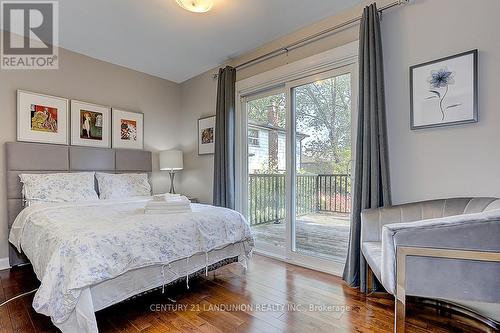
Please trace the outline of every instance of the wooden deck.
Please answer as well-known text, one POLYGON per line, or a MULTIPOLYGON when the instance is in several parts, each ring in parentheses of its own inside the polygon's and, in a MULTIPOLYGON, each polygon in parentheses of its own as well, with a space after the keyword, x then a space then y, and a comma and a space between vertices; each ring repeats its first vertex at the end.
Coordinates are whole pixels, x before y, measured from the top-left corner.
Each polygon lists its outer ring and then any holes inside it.
MULTIPOLYGON (((296 226, 297 251, 302 254, 319 257, 341 263, 344 263, 347 255, 350 222, 348 214, 331 213, 326 212, 322 213, 314 213, 301 216, 297 219, 296 226)), ((268 223, 259 225, 252 226, 252 231, 256 240, 257 247, 261 244, 272 245, 276 247, 285 248, 285 223, 268 223)))

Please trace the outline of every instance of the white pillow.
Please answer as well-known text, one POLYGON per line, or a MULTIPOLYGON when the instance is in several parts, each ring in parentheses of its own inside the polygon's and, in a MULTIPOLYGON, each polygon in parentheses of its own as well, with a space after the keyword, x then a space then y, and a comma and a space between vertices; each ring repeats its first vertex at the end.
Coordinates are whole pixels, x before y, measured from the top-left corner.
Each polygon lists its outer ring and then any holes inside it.
POLYGON ((37 202, 71 202, 97 200, 98 196, 94 187, 94 172, 82 172, 80 173, 61 173, 39 174, 19 174, 20 180, 23 185, 23 193, 25 198, 29 204, 37 202))
POLYGON ((123 198, 137 196, 147 196, 151 195, 151 187, 148 181, 148 175, 144 173, 126 174, 118 174, 96 173, 97 183, 98 181, 99 195, 100 199, 123 198))

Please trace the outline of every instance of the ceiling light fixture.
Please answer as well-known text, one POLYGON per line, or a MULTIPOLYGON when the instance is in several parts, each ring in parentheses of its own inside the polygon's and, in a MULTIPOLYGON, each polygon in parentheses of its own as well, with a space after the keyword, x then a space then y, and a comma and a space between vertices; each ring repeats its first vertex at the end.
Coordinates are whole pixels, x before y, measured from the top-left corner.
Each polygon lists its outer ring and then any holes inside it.
POLYGON ((213 4, 213 0, 176 0, 177 4, 181 7, 189 11, 197 13, 202 13, 207 12, 212 8, 213 4))

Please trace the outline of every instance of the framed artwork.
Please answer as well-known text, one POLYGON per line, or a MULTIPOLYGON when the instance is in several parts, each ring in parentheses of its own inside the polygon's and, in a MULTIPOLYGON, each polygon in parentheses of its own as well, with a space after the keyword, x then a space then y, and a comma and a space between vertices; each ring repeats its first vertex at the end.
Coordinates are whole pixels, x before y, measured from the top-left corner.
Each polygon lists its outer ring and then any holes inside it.
POLYGON ((207 117, 201 118, 198 121, 198 155, 210 154, 214 154, 215 150, 215 128, 216 116, 211 116, 207 117))
POLYGON ((45 95, 21 90, 17 90, 17 140, 21 141, 60 144, 68 144, 69 108, 69 101, 63 98, 45 95))
POLYGON ((477 84, 478 50, 473 50, 410 67, 410 107, 411 129, 416 129, 445 126, 478 122, 478 99, 477 84))
POLYGON ((113 148, 136 149, 143 149, 144 145, 143 137, 144 133, 144 115, 141 113, 113 109, 112 116, 113 148))
POLYGON ((109 107, 73 100, 71 102, 71 145, 100 147, 107 148, 111 148, 111 110, 109 107))

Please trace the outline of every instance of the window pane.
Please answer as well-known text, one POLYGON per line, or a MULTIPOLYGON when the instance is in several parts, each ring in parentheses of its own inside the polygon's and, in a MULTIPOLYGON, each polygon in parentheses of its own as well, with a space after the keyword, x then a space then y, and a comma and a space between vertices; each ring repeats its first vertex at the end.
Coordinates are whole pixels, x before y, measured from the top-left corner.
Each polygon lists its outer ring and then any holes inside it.
POLYGON ((321 257, 343 263, 345 261, 348 243, 351 197, 351 182, 349 171, 351 156, 351 74, 345 74, 293 88, 295 119, 295 129, 296 139, 295 148, 296 164, 295 193, 296 212, 295 225, 295 250, 302 254, 321 257))
POLYGON ((256 246, 269 251, 283 252, 285 248, 285 203, 286 135, 285 126, 286 108, 285 93, 277 93, 247 102, 248 144, 248 216, 256 242, 256 246))

